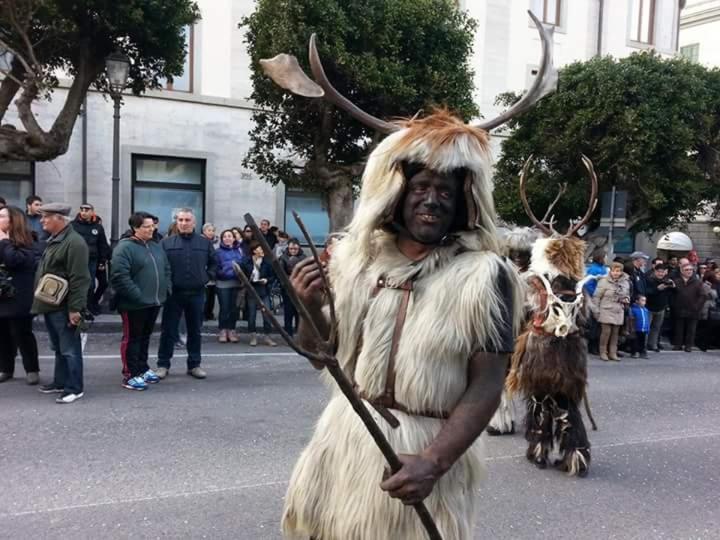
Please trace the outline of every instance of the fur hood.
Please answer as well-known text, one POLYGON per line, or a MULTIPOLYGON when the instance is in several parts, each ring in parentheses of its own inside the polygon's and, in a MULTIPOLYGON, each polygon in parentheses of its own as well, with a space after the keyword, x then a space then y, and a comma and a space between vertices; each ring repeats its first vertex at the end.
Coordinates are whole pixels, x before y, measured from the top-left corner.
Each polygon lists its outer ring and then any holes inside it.
POLYGON ((499 254, 500 250, 497 238, 496 217, 492 195, 491 160, 487 133, 480 129, 469 126, 446 111, 440 111, 422 119, 412 119, 406 122, 403 128, 385 138, 370 155, 363 176, 358 206, 354 217, 347 230, 349 242, 366 261, 373 257, 375 241, 378 235, 392 234, 384 230, 392 220, 405 188, 406 181, 402 168, 402 162, 419 163, 439 172, 449 173, 463 167, 467 171, 464 188, 464 197, 468 215, 467 231, 460 231, 455 235, 458 243, 468 250, 489 250, 499 254))
POLYGON ((550 281, 560 275, 579 281, 584 278, 585 272, 584 262, 585 242, 576 237, 558 236, 539 239, 534 243, 531 256, 530 271, 547 276, 550 281))
POLYGON ((500 229, 500 233, 505 255, 507 256, 511 250, 531 252, 535 241, 539 238, 540 234, 538 230, 530 227, 518 227, 504 227, 500 229))

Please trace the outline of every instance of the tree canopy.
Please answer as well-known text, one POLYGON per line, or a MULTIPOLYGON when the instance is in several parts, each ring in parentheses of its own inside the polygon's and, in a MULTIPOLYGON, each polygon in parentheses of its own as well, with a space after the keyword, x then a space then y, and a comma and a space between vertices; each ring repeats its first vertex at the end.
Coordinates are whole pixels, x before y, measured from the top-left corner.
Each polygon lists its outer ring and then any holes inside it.
POLYGON ((252 61, 253 99, 259 108, 252 117, 256 125, 251 133, 252 146, 243 163, 267 182, 322 192, 327 198, 331 229, 336 230, 345 225, 351 217, 353 187, 359 179, 367 154, 378 141, 379 136, 323 100, 312 100, 289 95, 262 74, 258 61, 284 52, 295 56, 308 74, 308 42, 312 33, 318 33, 320 55, 330 80, 339 91, 369 113, 382 118, 411 116, 422 110, 427 114, 433 106, 444 105, 467 120, 479 112, 472 100, 473 74, 469 64, 475 24, 452 0, 360 0, 349 2, 338 0, 258 0, 256 11, 241 22, 247 27, 246 39, 252 61))
POLYGON ((107 91, 107 82, 104 76, 105 60, 110 53, 119 51, 127 55, 131 62, 129 86, 135 94, 160 86, 161 79, 182 74, 185 55, 184 27, 196 22, 200 15, 194 0, 125 0, 119 1, 97 0, 0 0, 0 53, 5 60, 0 66, 4 78, 0 86, 0 122, 4 119, 14 98, 22 126, 4 124, 0 129, 0 159, 50 160, 66 152, 76 117, 89 87, 93 85, 101 91, 107 91), (65 72, 73 79, 62 109, 49 130, 43 129, 38 123, 32 110, 33 102, 41 98, 49 99, 59 83, 57 72, 65 72))
MULTIPOLYGON (((567 182, 569 189, 553 210, 560 224, 581 214, 586 206, 589 187, 579 156, 584 153, 593 161, 600 183, 600 191, 610 191, 613 185, 629 193, 628 224, 632 231, 664 229, 679 221, 691 219, 707 202, 717 200, 720 187, 717 171, 718 139, 720 126, 720 72, 678 58, 663 59, 654 53, 641 52, 619 60, 607 57, 571 64, 560 70, 559 90, 545 98, 532 110, 518 117, 509 136, 502 144, 502 156, 496 165, 496 200, 500 215, 510 222, 528 223, 518 196, 518 174, 529 154, 535 155, 535 164, 528 182, 528 198, 540 216, 558 191, 553 187, 567 182)), ((498 99, 506 105, 518 97, 508 93, 498 99)))

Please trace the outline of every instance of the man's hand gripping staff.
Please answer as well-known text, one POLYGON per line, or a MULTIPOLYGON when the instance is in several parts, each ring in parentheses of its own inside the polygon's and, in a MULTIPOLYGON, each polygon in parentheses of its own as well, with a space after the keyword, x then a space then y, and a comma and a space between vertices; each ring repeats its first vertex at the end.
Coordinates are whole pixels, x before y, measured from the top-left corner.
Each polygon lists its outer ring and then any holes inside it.
MULTIPOLYGON (((357 394, 334 354, 337 325, 333 295, 317 250, 304 224, 297 213, 292 213, 314 257, 304 264, 299 264, 293 272, 292 280, 286 275, 250 213, 246 214, 244 218, 248 226, 251 227, 283 288, 309 330, 312 347, 308 347, 306 343, 298 343, 287 333, 271 311, 267 309, 247 277, 238 265, 232 264, 236 274, 247 290, 255 296, 264 316, 294 351, 306 358, 318 369, 326 368, 338 385, 340 389, 364 424, 388 463, 393 475, 403 467, 403 463, 393 449, 363 402, 357 394), (320 315, 322 304, 320 297, 321 290, 326 296, 330 310, 330 328, 323 328, 320 315)), ((417 500, 409 501, 417 513, 431 540, 441 540, 442 538, 432 517, 419 496, 417 500)), ((431 487, 435 481, 426 483, 431 487)))

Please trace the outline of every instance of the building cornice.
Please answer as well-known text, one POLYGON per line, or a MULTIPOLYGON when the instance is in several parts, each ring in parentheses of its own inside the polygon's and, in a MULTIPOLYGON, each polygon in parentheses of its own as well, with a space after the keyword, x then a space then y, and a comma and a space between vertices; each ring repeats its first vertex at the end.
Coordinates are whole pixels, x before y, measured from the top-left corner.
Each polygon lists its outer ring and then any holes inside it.
POLYGON ((680 28, 683 29, 710 23, 720 21, 720 7, 714 7, 680 16, 680 28))

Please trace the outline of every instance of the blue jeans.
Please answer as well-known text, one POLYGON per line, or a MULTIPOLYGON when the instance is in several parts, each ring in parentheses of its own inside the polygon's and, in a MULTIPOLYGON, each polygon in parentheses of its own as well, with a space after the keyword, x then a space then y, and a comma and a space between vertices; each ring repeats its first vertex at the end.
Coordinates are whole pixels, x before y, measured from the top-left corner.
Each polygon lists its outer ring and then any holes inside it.
POLYGON ((237 297, 238 293, 241 289, 239 287, 225 288, 216 287, 216 293, 218 298, 219 308, 218 325, 220 330, 235 330, 238 317, 237 297))
POLYGON ((158 352, 158 367, 169 369, 174 351, 174 346, 179 338, 179 326, 181 317, 184 313, 187 329, 187 367, 189 371, 201 364, 201 331, 204 313, 205 293, 204 289, 197 291, 176 291, 168 297, 163 309, 160 342, 158 352))
POLYGON ((63 388, 66 393, 78 394, 83 392, 83 364, 81 338, 77 328, 69 325, 68 314, 67 310, 62 310, 44 314, 45 323, 50 341, 55 352, 54 385, 59 388, 63 388))
MULTIPOLYGON (((249 333, 256 333, 256 318, 259 307, 255 298, 249 291, 247 294, 247 300, 246 309, 248 316, 248 329, 249 333)), ((265 334, 270 334, 272 326, 263 315, 263 330, 265 334)), ((270 310, 270 302, 268 296, 266 295, 261 296, 263 303, 270 310)))

